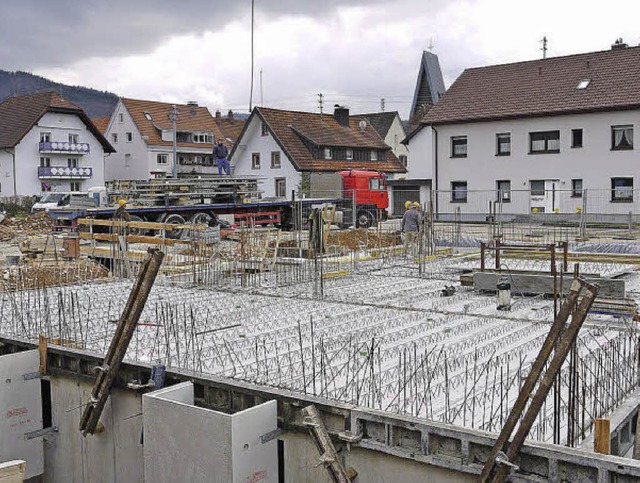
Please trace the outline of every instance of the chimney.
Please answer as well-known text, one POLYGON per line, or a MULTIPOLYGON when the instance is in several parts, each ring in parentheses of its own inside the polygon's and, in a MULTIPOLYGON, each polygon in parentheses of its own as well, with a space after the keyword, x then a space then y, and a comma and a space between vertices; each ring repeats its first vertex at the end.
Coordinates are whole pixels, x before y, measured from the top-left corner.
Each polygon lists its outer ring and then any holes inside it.
POLYGON ((220 110, 216 110, 215 115, 215 119, 220 119, 222 118, 220 110))
POLYGON ((187 104, 189 106, 198 107, 198 103, 199 102, 191 100, 193 101, 188 101, 187 104))
POLYGON ((227 116, 228 119, 230 120, 234 120, 234 115, 232 110, 229 110, 227 116))
POLYGON ((349 110, 347 107, 336 104, 334 107, 334 117, 338 123, 342 126, 349 127, 349 110))
POLYGON ((622 38, 617 38, 614 43, 611 47, 612 51, 613 50, 623 49, 628 47, 628 44, 625 43, 622 38))

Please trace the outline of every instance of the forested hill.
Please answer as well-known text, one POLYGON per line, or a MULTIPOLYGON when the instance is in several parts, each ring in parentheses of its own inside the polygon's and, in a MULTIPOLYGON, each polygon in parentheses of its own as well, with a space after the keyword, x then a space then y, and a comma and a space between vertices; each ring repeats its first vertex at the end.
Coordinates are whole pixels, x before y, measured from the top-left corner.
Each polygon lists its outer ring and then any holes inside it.
POLYGON ((79 86, 71 86, 54 82, 42 77, 20 71, 12 72, 0 70, 0 100, 12 95, 25 95, 54 89, 66 98, 82 107, 91 119, 106 116, 110 116, 118 100, 118 96, 112 93, 79 86))

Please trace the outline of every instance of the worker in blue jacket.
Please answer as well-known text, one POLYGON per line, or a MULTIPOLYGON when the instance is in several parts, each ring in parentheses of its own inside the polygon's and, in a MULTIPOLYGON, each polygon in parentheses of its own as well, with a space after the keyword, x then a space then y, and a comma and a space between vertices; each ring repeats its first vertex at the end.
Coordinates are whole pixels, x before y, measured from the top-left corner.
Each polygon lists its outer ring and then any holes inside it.
POLYGON ((228 150, 224 143, 222 138, 219 138, 217 144, 213 149, 213 155, 217 162, 218 169, 219 175, 223 175, 223 169, 226 174, 230 176, 230 165, 227 158, 228 154, 228 150))

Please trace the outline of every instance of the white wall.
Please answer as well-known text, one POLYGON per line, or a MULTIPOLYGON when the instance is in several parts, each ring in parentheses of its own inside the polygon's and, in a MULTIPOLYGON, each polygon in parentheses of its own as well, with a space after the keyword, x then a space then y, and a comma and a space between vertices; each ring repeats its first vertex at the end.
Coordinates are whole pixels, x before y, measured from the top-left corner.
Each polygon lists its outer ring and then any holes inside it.
POLYGON ((14 195, 13 176, 13 157, 10 148, 9 152, 0 149, 0 196, 10 196, 14 195))
MULTIPOLYGON (((85 180, 43 180, 52 187, 52 191, 70 191, 70 181, 81 181, 81 191, 85 191, 90 187, 104 185, 104 149, 100 143, 78 116, 70 114, 46 113, 21 141, 15 148, 16 158, 16 187, 18 195, 41 195, 41 181, 38 177, 38 169, 41 156, 51 158, 51 166, 67 166, 67 159, 73 157, 78 158, 80 167, 91 167, 93 171, 93 177, 85 180), (67 142, 69 134, 78 134, 78 142, 90 144, 90 152, 86 154, 62 154, 52 153, 40 154, 39 150, 40 132, 51 132, 51 142, 61 141, 67 142)), ((3 157, 0 166, 0 180, 2 184, 2 195, 13 195, 12 181, 7 175, 7 171, 11 171, 11 157, 3 157)))
MULTIPOLYGON (((404 129, 401 121, 398 115, 396 115, 386 136, 384 142, 392 148, 392 152, 399 158, 403 155, 408 157, 408 148, 400 142, 406 137, 406 133, 404 129)), ((392 178, 404 177, 406 175, 397 173, 390 176, 392 178)))
POLYGON ((431 127, 425 125, 410 141, 408 147, 408 173, 404 176, 408 179, 434 179, 434 153, 433 131, 431 127))
POLYGON ((294 167, 271 135, 261 136, 261 120, 255 115, 246 130, 243 137, 238 141, 238 145, 231 161, 234 170, 234 174, 239 176, 254 175, 266 178, 262 182, 261 187, 264 197, 275 197, 275 178, 286 178, 286 195, 288 199, 292 190, 297 190, 301 181, 301 174, 294 167), (271 168, 271 151, 280 151, 281 168, 271 168), (260 169, 252 169, 252 153, 260 153, 261 165, 260 169))
MULTIPOLYGON (((600 206, 612 213, 625 213, 638 210, 640 200, 634 199, 633 203, 610 203, 611 177, 634 177, 634 189, 640 189, 640 178, 638 174, 640 145, 640 110, 608 113, 599 113, 443 126, 438 126, 438 190, 450 190, 452 181, 466 181, 469 194, 469 203, 449 203, 450 197, 440 197, 440 211, 449 211, 458 205, 464 211, 487 211, 487 193, 473 193, 473 190, 496 190, 496 180, 511 180, 514 202, 504 208, 516 212, 530 212, 523 193, 523 203, 515 203, 520 194, 515 190, 529 190, 529 180, 558 179, 558 188, 567 192, 558 194, 563 202, 559 208, 561 212, 573 212, 582 205, 582 199, 569 197, 572 179, 583 179, 583 189, 591 190, 588 203, 600 206), (560 154, 529 154, 529 132, 560 130, 560 154), (611 151, 611 125, 634 125, 635 149, 627 151, 611 151), (451 136, 467 135, 467 158, 451 158, 451 136), (511 156, 496 156, 496 133, 511 132, 511 156), (583 148, 571 148, 571 129, 583 129, 583 148)), ((414 153, 414 147, 412 139, 410 161, 414 153)))
MULTIPOLYGON (((148 153, 146 141, 142 139, 139 131, 128 111, 120 100, 112 114, 105 136, 117 152, 107 157, 105 171, 105 179, 108 181, 120 179, 128 179, 145 180, 149 179, 149 171, 157 168, 155 153, 153 157, 148 153), (132 142, 126 142, 126 132, 131 132, 133 136, 132 142), (112 134, 117 133, 118 140, 115 144, 112 134), (131 155, 130 162, 127 166, 126 159, 127 154, 131 155), (122 112, 124 121, 119 122, 119 116, 122 112)), ((164 168, 170 173, 172 169, 172 157, 170 153, 168 163, 164 168)))

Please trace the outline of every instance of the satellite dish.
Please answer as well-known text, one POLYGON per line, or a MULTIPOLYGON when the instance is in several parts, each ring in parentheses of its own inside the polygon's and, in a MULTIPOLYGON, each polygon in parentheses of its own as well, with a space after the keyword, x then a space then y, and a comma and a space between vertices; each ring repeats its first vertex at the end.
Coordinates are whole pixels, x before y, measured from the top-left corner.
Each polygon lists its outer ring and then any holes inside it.
POLYGON ((365 120, 361 120, 358 125, 361 130, 364 130, 367 126, 367 122, 365 120))

